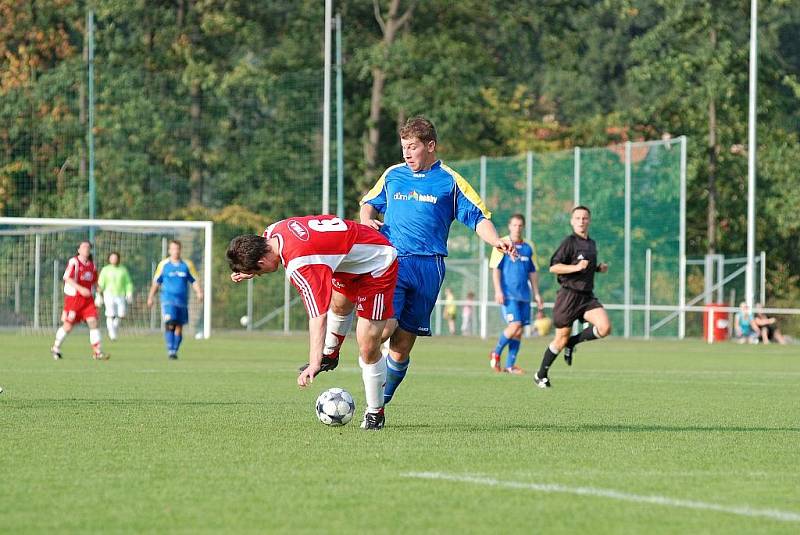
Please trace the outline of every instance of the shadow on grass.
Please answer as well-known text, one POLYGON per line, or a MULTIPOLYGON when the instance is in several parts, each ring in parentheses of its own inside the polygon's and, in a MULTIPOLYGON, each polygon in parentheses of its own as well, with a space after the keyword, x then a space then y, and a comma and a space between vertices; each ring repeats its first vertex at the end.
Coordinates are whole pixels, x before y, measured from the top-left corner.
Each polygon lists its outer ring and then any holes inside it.
POLYGON ((493 432, 542 431, 548 432, 567 433, 596 432, 601 433, 650 433, 673 432, 696 432, 700 433, 713 432, 742 433, 783 432, 800 432, 800 427, 770 427, 758 426, 754 427, 717 425, 701 426, 684 426, 637 424, 579 424, 575 425, 559 424, 488 424, 484 423, 478 424, 473 423, 455 424, 450 423, 442 425, 429 423, 405 424, 391 424, 391 428, 398 429, 441 430, 446 431, 493 432))
MULTIPOLYGON (((207 406, 259 406, 264 405, 268 402, 238 401, 190 400, 124 399, 95 399, 64 398, 60 399, 47 399, 14 401, 4 404, 3 408, 14 409, 26 409, 58 407, 62 408, 86 406, 194 406, 200 407, 207 406)), ((274 402, 268 403, 275 406, 274 402)))

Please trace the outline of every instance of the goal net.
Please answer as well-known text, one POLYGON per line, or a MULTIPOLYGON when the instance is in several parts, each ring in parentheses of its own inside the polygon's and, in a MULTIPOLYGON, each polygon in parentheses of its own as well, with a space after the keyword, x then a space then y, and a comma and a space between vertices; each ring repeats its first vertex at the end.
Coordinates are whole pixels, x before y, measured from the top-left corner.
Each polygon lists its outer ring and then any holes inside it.
MULTIPOLYGON (((0 217, 0 328, 52 329, 59 325, 63 301, 63 276, 67 261, 76 254, 79 242, 89 239, 93 246, 93 255, 98 271, 107 263, 110 252, 117 252, 130 273, 134 286, 133 301, 128 310, 122 328, 141 331, 161 329, 160 307, 147 308, 146 299, 156 266, 167 254, 168 241, 175 239, 182 243, 182 258, 191 260, 197 268, 204 291, 204 300, 200 304, 193 297, 190 301, 188 332, 208 338, 211 332, 211 263, 212 223, 203 221, 107 220, 0 217)), ((101 308, 97 312, 102 318, 105 311, 101 308)))

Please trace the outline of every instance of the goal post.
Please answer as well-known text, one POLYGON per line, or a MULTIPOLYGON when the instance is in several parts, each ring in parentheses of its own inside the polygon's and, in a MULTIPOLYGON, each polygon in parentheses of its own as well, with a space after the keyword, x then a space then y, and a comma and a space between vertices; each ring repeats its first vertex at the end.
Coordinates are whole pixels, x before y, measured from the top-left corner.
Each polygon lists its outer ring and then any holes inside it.
POLYGON ((213 225, 211 221, 79 219, 21 217, 0 217, 0 325, 7 327, 21 327, 42 328, 54 323, 63 297, 59 287, 64 284, 61 278, 67 259, 75 255, 78 242, 89 238, 89 230, 93 229, 95 262, 99 271, 106 262, 107 255, 113 251, 121 251, 122 263, 129 268, 135 283, 137 300, 131 312, 130 327, 147 330, 160 326, 160 319, 144 307, 143 301, 151 282, 155 265, 166 256, 167 240, 177 239, 183 242, 183 256, 192 260, 200 272, 204 296, 202 304, 195 312, 203 318, 195 331, 205 339, 211 336, 212 312, 212 259, 213 225))

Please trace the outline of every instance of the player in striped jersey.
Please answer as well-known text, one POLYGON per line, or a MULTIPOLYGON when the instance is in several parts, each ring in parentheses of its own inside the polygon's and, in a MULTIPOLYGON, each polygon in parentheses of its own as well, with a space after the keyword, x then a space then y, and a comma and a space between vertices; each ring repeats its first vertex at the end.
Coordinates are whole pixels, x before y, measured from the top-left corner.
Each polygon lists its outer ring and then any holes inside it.
POLYGON ((309 364, 298 376, 298 386, 306 387, 321 369, 329 306, 333 295, 353 303, 359 317, 356 333, 367 405, 361 428, 376 430, 384 427, 384 388, 386 381, 386 363, 381 354, 382 335, 388 319, 394 314, 392 305, 397 276, 397 252, 388 240, 377 231, 360 224, 328 215, 289 218, 273 224, 261 236, 251 235, 238 236, 231 241, 227 253, 234 283, 249 279, 255 276, 274 272, 283 264, 286 275, 301 296, 308 314, 310 343, 309 364))

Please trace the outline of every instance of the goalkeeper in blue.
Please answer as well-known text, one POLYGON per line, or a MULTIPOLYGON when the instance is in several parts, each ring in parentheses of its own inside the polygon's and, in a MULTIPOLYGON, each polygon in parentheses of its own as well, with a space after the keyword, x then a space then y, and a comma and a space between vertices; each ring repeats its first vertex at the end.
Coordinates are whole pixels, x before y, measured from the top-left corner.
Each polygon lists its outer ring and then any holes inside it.
POLYGON ((203 300, 203 292, 199 282, 199 276, 191 260, 181 258, 181 243, 176 240, 170 240, 168 247, 168 257, 162 260, 157 266, 147 300, 148 307, 152 307, 154 303, 154 296, 160 287, 160 295, 162 318, 165 328, 164 334, 168 358, 175 361, 178 357, 178 351, 182 341, 182 327, 188 322, 189 288, 193 289, 199 302, 203 300))
POLYGON ((531 293, 536 302, 538 311, 542 311, 543 303, 539 290, 537 269, 535 257, 535 247, 523 240, 525 217, 521 214, 513 214, 508 223, 509 233, 508 237, 516 249, 518 256, 517 262, 495 249, 490 259, 490 267, 493 271, 492 275, 495 292, 495 300, 501 307, 501 314, 507 326, 500 335, 496 346, 490 355, 490 366, 497 372, 505 372, 521 376, 525 372, 515 363, 520 348, 524 327, 530 324, 531 310, 531 293), (508 353, 505 366, 501 367, 502 352, 508 346, 508 353))
MULTIPOLYGON (((516 256, 516 250, 507 238, 501 239, 490 219, 491 214, 479 196, 463 177, 439 160, 436 153, 438 139, 434 125, 426 118, 418 117, 409 120, 398 132, 404 161, 388 168, 373 187, 361 200, 360 222, 382 232, 398 251, 398 280, 393 299, 394 317, 388 321, 382 337, 390 341, 386 357, 387 381, 384 393, 385 404, 391 401, 409 366, 411 351, 418 336, 431 336, 430 316, 438 297, 445 275, 445 258, 447 254, 447 240, 452 222, 457 220, 475 232, 482 240, 502 253, 516 256)), ((332 370, 338 363, 338 353, 345 336, 351 330, 353 305, 345 300, 333 299, 328 314, 326 339, 321 371, 332 370)))

